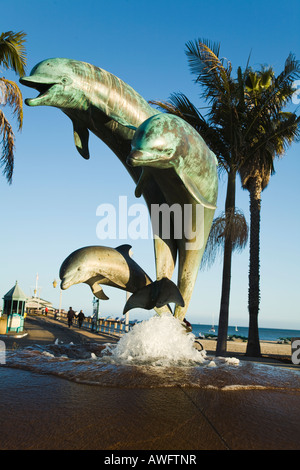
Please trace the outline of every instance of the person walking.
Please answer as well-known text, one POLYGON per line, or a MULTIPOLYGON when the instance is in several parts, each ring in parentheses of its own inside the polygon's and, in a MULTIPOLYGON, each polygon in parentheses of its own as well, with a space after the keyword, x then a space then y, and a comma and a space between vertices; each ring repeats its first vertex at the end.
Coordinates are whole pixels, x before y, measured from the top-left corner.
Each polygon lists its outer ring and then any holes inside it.
POLYGON ((69 329, 72 325, 73 319, 75 317, 75 313, 72 308, 71 306, 67 314, 68 323, 69 329))
POLYGON ((78 319, 78 325, 80 329, 84 320, 85 316, 82 310, 81 309, 77 317, 78 319))

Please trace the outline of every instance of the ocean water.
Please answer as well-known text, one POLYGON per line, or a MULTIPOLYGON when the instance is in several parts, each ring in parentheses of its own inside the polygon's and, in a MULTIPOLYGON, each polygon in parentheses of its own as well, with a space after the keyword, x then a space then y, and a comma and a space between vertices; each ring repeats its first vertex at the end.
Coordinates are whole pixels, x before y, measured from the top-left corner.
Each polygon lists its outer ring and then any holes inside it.
MULTIPOLYGON (((271 341, 277 341, 283 338, 293 338, 297 337, 300 338, 300 330, 285 329, 269 328, 259 328, 259 336, 260 340, 271 341)), ((203 335, 208 334, 217 336, 218 332, 218 327, 216 324, 214 327, 215 331, 211 331, 213 325, 199 324, 192 324, 192 332, 197 338, 200 332, 203 335)), ((248 338, 248 327, 242 327, 238 326, 228 326, 228 336, 235 335, 244 337, 248 338)))

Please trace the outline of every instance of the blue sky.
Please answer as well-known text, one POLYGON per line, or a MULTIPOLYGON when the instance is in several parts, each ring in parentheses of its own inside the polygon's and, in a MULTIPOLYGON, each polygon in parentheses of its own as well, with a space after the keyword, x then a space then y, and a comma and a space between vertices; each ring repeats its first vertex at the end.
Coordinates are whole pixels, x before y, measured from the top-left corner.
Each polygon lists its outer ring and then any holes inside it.
MULTIPOLYGON (((186 41, 204 38, 221 43, 221 55, 231 60, 234 69, 245 65, 251 50, 251 64, 254 68, 264 64, 271 65, 278 74, 282 69, 286 58, 291 51, 300 59, 299 0, 292 0, 285 4, 279 1, 183 1, 153 0, 77 1, 12 0, 1 5, 2 32, 24 30, 27 34, 27 75, 40 60, 52 57, 65 57, 85 61, 105 69, 127 82, 146 99, 166 100, 172 92, 184 92, 194 104, 200 106, 199 90, 193 81, 184 51, 186 41)), ((74 147, 71 121, 59 110, 48 107, 24 108, 24 125, 21 133, 16 132, 15 168, 12 186, 8 185, 3 176, 0 181, 1 244, 0 285, 1 298, 17 281, 28 295, 32 296, 37 272, 39 276, 40 295, 58 306, 60 289, 51 287, 53 280, 57 279, 61 263, 72 251, 83 246, 97 244, 115 247, 126 242, 132 244, 135 259, 154 279, 155 271, 152 240, 99 240, 96 235, 98 205, 105 203, 118 204, 119 195, 128 195, 128 205, 141 201, 134 198, 134 184, 113 153, 95 135, 90 137, 90 161, 84 161, 74 147)), ((294 144, 283 158, 275 164, 276 172, 262 196, 261 225, 261 303, 259 325, 264 327, 300 328, 299 303, 299 213, 300 197, 298 184, 300 165, 299 153, 300 144, 294 144)), ((187 317, 191 322, 208 323, 218 320, 222 270, 221 258, 209 271, 200 271, 187 317)), ((229 324, 248 326, 247 302, 249 246, 242 254, 234 254, 229 324)), ((92 297, 88 285, 76 285, 63 292, 61 305, 91 313, 92 297)), ((120 316, 125 299, 124 292, 113 289, 106 289, 109 300, 101 303, 101 314, 120 316)), ((237 205, 249 220, 249 195, 237 185, 237 205)), ((223 210, 226 180, 221 178, 217 213, 223 210)), ((133 310, 130 318, 149 318, 149 312, 133 310)), ((36 92, 20 85, 24 98, 36 96, 36 92)), ((5 76, 17 80, 15 75, 2 71, 5 76)))

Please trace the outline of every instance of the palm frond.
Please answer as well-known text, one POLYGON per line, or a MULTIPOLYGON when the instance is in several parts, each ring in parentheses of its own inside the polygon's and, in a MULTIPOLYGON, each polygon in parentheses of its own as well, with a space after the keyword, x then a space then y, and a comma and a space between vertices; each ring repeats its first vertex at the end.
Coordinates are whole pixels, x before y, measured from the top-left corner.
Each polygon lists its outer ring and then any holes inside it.
MULTIPOLYGON (((287 105, 290 102, 295 91, 293 84, 295 80, 300 78, 300 62, 296 60, 293 54, 290 54, 285 62, 284 70, 276 77, 274 76, 270 86, 266 86, 264 90, 261 90, 261 93, 255 96, 255 114, 254 121, 260 120, 264 118, 264 116, 268 119, 282 111, 283 107, 287 105)), ((261 78, 262 78, 264 72, 263 69, 255 74, 261 78)), ((250 103, 253 98, 251 94, 247 97, 250 103)), ((247 131, 249 132, 252 126, 251 123, 247 131)), ((273 69, 269 68, 267 71, 268 74, 273 69)))
POLYGON ((0 160, 0 166, 3 167, 3 174, 7 179, 10 184, 12 182, 12 178, 14 166, 14 156, 15 138, 10 124, 3 113, 0 109, 0 134, 2 134, 2 154, 0 160))
POLYGON ((24 43, 25 43, 26 33, 22 31, 14 33, 15 32, 10 31, 0 34, 0 63, 7 69, 11 68, 20 76, 25 75, 26 57, 26 51, 24 43))
POLYGON ((231 72, 232 70, 231 64, 229 61, 227 67, 223 66, 223 61, 219 59, 219 45, 209 43, 211 42, 198 40, 194 41, 190 41, 186 43, 186 53, 191 71, 196 77, 195 82, 201 85, 205 89, 201 95, 204 98, 211 101, 221 96, 225 93, 230 93, 231 72))
POLYGON ((230 209, 225 212, 223 212, 217 217, 213 221, 207 243, 203 256, 201 264, 201 269, 210 268, 215 261, 217 257, 223 253, 224 245, 225 240, 231 240, 233 251, 240 252, 246 247, 248 240, 249 228, 243 212, 237 209, 230 209))
POLYGON ((178 116, 185 120, 196 129, 197 127, 201 127, 200 123, 204 123, 205 120, 201 113, 183 93, 174 93, 170 95, 169 102, 150 101, 150 104, 157 105, 157 106, 170 114, 173 114, 178 116))
POLYGON ((203 70, 205 66, 205 62, 210 62, 212 66, 219 64, 220 43, 214 43, 208 40, 204 39, 199 39, 194 41, 188 41, 186 44, 186 53, 188 60, 191 72, 197 77, 196 80, 197 82, 199 75, 203 75, 203 70))
POLYGON ((284 68, 282 72, 278 75, 277 80, 277 81, 281 82, 286 81, 292 82, 299 78, 300 74, 300 61, 296 59, 294 54, 290 53, 285 62, 284 68))
POLYGON ((23 104, 22 95, 20 90, 18 86, 15 82, 2 78, 0 78, 0 105, 4 106, 8 104, 8 105, 12 107, 13 114, 17 117, 19 127, 19 131, 22 127, 23 117, 23 104))

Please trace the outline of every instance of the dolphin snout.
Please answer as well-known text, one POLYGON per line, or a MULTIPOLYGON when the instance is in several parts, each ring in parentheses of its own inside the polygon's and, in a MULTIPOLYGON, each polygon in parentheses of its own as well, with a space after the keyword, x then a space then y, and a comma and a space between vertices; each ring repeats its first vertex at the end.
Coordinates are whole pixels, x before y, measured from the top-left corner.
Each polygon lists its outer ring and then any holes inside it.
POLYGON ((138 150, 133 150, 128 156, 126 161, 128 165, 133 166, 138 166, 143 164, 143 160, 145 153, 145 152, 138 150))
POLYGON ((66 275, 61 278, 61 289, 63 290, 67 289, 74 284, 75 284, 78 282, 74 274, 68 274, 70 275, 66 275))
POLYGON ((64 290, 70 287, 71 286, 71 282, 69 280, 65 279, 64 278, 61 282, 61 285, 60 286, 62 290, 64 290))
POLYGON ((80 265, 81 264, 75 266, 77 267, 71 269, 68 267, 68 263, 64 262, 60 269, 61 289, 63 290, 67 289, 73 285, 80 283, 85 282, 87 278, 87 274, 85 269, 80 265))
POLYGON ((132 150, 128 157, 126 161, 128 165, 133 166, 140 166, 147 165, 147 163, 151 162, 156 160, 156 159, 153 153, 148 152, 140 150, 132 150))

